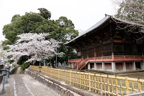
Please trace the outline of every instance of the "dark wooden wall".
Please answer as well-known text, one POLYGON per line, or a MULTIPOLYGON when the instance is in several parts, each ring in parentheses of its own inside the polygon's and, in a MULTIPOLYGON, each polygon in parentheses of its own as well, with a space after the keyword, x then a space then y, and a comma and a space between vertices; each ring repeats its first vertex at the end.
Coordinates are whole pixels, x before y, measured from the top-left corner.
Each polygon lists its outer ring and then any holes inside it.
POLYGON ((129 33, 125 30, 119 30, 117 29, 115 24, 111 23, 113 24, 108 24, 104 26, 101 29, 97 30, 93 30, 90 34, 86 35, 84 35, 82 39, 81 39, 73 45, 78 51, 79 52, 81 52, 81 57, 85 58, 89 57, 93 57, 108 56, 112 55, 113 52, 115 56, 116 55, 142 55, 143 52, 144 54, 144 39, 138 41, 133 38, 135 35, 136 34, 129 33))

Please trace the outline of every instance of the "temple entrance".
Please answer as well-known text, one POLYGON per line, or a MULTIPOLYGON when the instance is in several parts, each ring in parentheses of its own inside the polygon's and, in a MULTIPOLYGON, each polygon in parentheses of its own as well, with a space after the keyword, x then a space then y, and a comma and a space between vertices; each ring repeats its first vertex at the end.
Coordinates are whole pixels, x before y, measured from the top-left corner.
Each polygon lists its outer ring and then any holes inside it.
POLYGON ((136 70, 140 70, 141 68, 140 62, 136 62, 135 65, 136 63, 136 70))
POLYGON ((132 62, 126 62, 126 70, 129 71, 134 69, 131 67, 133 67, 132 62))
POLYGON ((90 63, 91 67, 90 65, 90 69, 94 69, 94 63, 90 63))
POLYGON ((123 71, 123 63, 116 63, 116 71, 123 71))

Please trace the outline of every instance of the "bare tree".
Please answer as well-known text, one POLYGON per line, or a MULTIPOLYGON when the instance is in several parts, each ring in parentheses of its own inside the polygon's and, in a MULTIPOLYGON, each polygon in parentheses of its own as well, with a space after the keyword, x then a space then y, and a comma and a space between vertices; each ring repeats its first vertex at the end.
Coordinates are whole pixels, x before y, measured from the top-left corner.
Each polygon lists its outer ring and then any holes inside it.
POLYGON ((116 3, 118 4, 119 8, 116 15, 115 16, 115 17, 120 18, 120 19, 129 21, 137 23, 142 24, 144 25, 144 0, 117 0, 116 3))

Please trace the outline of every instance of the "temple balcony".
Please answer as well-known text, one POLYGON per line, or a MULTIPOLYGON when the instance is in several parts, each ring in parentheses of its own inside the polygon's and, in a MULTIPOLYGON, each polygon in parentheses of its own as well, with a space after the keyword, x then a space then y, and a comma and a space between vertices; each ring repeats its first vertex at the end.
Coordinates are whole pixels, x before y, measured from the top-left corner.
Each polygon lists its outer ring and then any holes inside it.
MULTIPOLYGON (((119 61, 144 61, 144 56, 134 55, 111 55, 113 56, 108 56, 94 57, 86 58, 88 62, 106 62, 119 61)), ((71 63, 78 63, 82 61, 84 59, 69 59, 68 62, 71 63)))
POLYGON ((124 71, 129 68, 130 69, 136 70, 136 68, 144 69, 144 56, 134 55, 111 55, 113 56, 108 56, 94 57, 82 59, 74 59, 68 60, 68 63, 72 63, 69 65, 71 65, 73 69, 81 70, 86 67, 88 67, 88 69, 90 69, 92 68, 88 66, 95 66, 95 68, 93 67, 95 69, 105 71, 107 70, 108 72, 109 67, 111 71, 114 72, 118 71, 118 69, 120 69, 124 71), (137 62, 141 62, 141 65, 140 63, 138 64, 134 64, 137 62), (97 64, 95 65, 92 64, 97 64))

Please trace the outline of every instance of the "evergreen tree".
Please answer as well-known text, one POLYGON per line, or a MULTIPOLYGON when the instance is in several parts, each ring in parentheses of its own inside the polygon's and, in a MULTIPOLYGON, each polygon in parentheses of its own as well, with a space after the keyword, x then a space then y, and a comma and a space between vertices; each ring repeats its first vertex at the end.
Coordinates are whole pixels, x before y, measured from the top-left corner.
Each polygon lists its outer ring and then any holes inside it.
MULTIPOLYGON (((66 61, 66 57, 68 57, 68 49, 64 46, 64 42, 65 43, 69 41, 79 35, 77 29, 76 31, 74 25, 72 21, 63 16, 61 17, 57 20, 51 20, 51 12, 44 8, 40 8, 37 10, 40 10, 40 13, 28 12, 30 13, 24 13, 26 14, 21 16, 17 14, 12 17, 11 23, 4 26, 3 29, 3 33, 5 36, 7 40, 6 39, 3 43, 4 49, 8 49, 8 47, 6 46, 5 48, 5 45, 11 45, 15 44, 19 38, 18 35, 26 33, 39 33, 37 34, 43 33, 47 33, 50 35, 45 38, 46 40, 50 40, 52 38, 58 41, 58 42, 62 42, 62 43, 59 49, 58 48, 58 52, 62 52, 64 53, 63 57, 57 59, 61 62, 61 63, 65 61, 66 61)), ((55 59, 54 58, 51 60, 49 60, 54 62, 55 59)), ((72 50, 71 52, 73 52, 72 50)))

